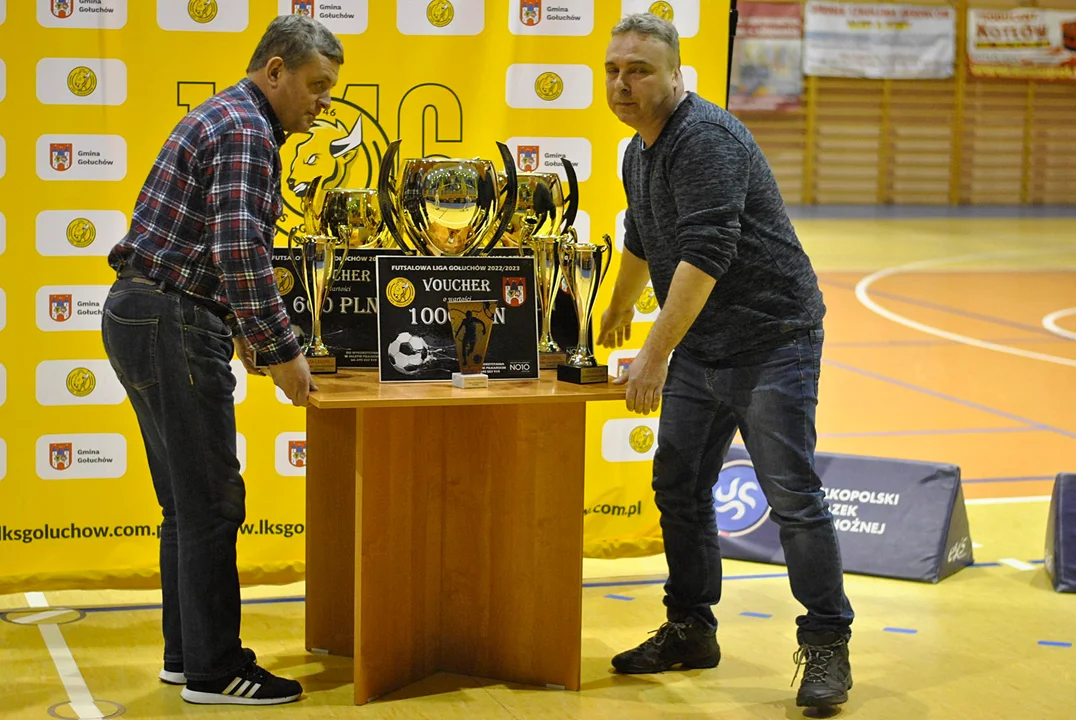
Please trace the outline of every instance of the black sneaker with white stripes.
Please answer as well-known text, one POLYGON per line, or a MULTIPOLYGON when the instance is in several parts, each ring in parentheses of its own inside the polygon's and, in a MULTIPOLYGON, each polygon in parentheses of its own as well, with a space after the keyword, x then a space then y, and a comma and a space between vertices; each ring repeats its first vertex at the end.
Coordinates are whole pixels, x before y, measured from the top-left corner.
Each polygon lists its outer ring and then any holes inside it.
MULTIPOLYGON (((184 665, 182 662, 176 663, 165 662, 163 667, 158 676, 161 682, 171 685, 186 685, 186 677, 184 671, 184 665)), ((243 648, 243 652, 251 662, 256 662, 256 655, 253 650, 247 648, 243 648)))
POLYGON ((271 705, 292 702, 299 699, 303 691, 300 682, 275 676, 255 663, 251 662, 233 674, 216 680, 204 681, 188 680, 186 686, 181 692, 181 697, 189 703, 201 704, 271 705))

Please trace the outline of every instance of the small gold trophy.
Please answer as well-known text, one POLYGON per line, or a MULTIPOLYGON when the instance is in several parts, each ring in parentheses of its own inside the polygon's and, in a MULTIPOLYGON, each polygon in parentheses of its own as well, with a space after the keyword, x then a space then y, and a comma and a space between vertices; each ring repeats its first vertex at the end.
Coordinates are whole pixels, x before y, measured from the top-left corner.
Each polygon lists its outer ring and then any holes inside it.
POLYGON ((497 301, 487 300, 470 300, 447 302, 451 326, 459 360, 460 372, 453 373, 452 382, 455 387, 467 389, 488 387, 488 376, 482 372, 497 305, 497 301))
POLYGON ((563 249, 566 245, 578 242, 578 237, 574 227, 569 227, 566 233, 559 235, 531 234, 536 223, 535 218, 527 217, 520 238, 520 253, 525 248, 531 248, 534 257, 538 296, 541 315, 540 333, 538 342, 539 360, 539 368, 544 369, 554 368, 566 362, 567 356, 554 339, 551 332, 553 308, 561 282, 563 249))
POLYGON ((597 364, 589 340, 593 310, 598 291, 611 263, 613 242, 607 233, 601 245, 577 242, 566 242, 562 245, 561 266, 571 293, 579 322, 578 344, 569 350, 566 363, 557 366, 558 380, 581 384, 608 382, 608 366, 597 364))

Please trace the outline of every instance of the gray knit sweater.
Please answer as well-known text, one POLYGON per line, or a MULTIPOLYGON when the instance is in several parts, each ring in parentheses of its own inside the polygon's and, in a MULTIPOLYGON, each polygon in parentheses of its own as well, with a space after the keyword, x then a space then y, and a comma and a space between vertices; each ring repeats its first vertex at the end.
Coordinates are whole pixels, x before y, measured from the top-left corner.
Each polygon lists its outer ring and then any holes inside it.
POLYGON ((749 349, 781 342, 784 333, 820 325, 826 310, 815 272, 793 229, 770 167, 747 128, 729 112, 693 93, 688 93, 669 119, 656 142, 645 150, 637 134, 627 147, 623 163, 623 178, 629 206, 625 219, 625 247, 647 262, 655 294, 661 306, 665 304, 675 269, 682 260, 718 279, 713 292, 679 347, 704 362, 715 363, 749 349))

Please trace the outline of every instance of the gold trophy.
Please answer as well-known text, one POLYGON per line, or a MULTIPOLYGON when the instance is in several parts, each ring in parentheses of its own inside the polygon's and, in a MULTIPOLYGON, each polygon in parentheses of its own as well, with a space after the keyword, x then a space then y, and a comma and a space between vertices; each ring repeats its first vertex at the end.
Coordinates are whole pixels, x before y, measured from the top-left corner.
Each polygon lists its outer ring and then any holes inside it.
POLYGON ((569 349, 566 363, 557 366, 558 380, 581 384, 608 382, 608 366, 598 364, 590 347, 589 337, 593 310, 598 291, 611 263, 613 242, 607 233, 601 245, 577 242, 563 242, 561 249, 561 266, 573 299, 579 323, 578 345, 569 349))
POLYGON ((452 330, 461 372, 453 372, 452 382, 455 387, 466 389, 488 387, 488 376, 482 372, 498 302, 490 300, 447 301, 452 330))
POLYGON ((575 228, 569 227, 566 233, 559 235, 532 234, 533 230, 539 224, 535 217, 527 217, 521 235, 520 253, 525 248, 531 249, 535 260, 537 291, 541 316, 540 334, 538 342, 539 360, 539 368, 544 369, 554 368, 566 362, 567 356, 552 337, 551 329, 553 309, 562 278, 562 256, 566 245, 579 242, 575 228))
POLYGON ((515 167, 506 145, 497 142, 505 168, 505 180, 501 183, 492 162, 484 159, 409 158, 405 160, 398 176, 394 173, 394 162, 401 141, 397 140, 390 144, 381 162, 377 192, 382 217, 389 232, 398 245, 408 253, 435 256, 460 256, 484 254, 499 242, 515 211, 517 192, 515 167))
POLYGON ((336 358, 325 345, 321 336, 321 317, 338 268, 343 264, 349 249, 346 239, 315 233, 314 228, 320 227, 322 206, 316 202, 321 177, 312 182, 304 197, 303 208, 306 232, 301 233, 294 227, 290 230, 288 238, 289 255, 306 298, 312 321, 309 340, 302 346, 302 351, 307 360, 311 373, 335 373, 337 369, 336 358), (337 249, 342 249, 341 256, 337 255, 337 249))
POLYGON ((579 194, 577 177, 572 164, 565 158, 561 158, 568 184, 568 196, 564 195, 562 183, 558 174, 550 172, 517 172, 518 194, 516 208, 511 221, 502 238, 502 245, 509 247, 520 247, 525 218, 534 217, 538 222, 533 234, 562 235, 573 226, 578 212, 579 194))
POLYGON ((320 234, 335 237, 345 241, 348 247, 354 249, 380 248, 384 246, 385 225, 382 219, 377 191, 370 188, 335 188, 326 191, 318 230, 320 234))

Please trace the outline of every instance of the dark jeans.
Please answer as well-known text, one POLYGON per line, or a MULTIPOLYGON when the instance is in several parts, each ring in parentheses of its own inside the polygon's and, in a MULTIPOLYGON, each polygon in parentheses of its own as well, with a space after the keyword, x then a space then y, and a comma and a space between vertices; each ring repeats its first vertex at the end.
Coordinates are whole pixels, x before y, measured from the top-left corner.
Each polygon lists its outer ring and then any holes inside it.
POLYGON ((823 337, 821 327, 774 348, 744 353, 718 367, 705 366, 679 349, 673 353, 663 394, 658 439, 653 468, 653 487, 660 512, 669 577, 664 588, 668 619, 678 622, 693 616, 713 628, 718 624, 711 608, 721 600, 722 570, 713 492, 724 459, 739 427, 762 490, 771 506, 771 518, 778 523, 793 595, 808 611, 797 619, 800 638, 803 632, 835 632, 849 638, 853 612, 843 589, 842 565, 835 530, 814 465, 815 416, 823 337))
POLYGON ((163 512, 160 548, 165 663, 182 662, 188 680, 209 680, 234 672, 246 663, 240 639, 241 606, 236 556, 237 530, 245 518, 245 489, 237 458, 233 391, 236 383, 229 364, 233 353, 231 333, 224 321, 187 297, 143 278, 117 279, 105 301, 102 332, 105 351, 131 402, 140 427, 156 495, 163 512))

